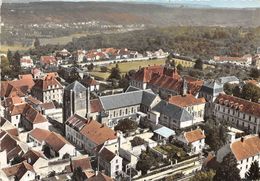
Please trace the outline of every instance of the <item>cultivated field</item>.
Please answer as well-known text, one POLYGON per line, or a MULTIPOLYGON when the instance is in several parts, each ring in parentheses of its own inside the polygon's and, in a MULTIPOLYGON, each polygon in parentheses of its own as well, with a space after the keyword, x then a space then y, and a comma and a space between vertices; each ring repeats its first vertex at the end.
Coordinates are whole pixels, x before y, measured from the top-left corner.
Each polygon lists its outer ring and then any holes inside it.
MULTIPOLYGON (((163 65, 165 63, 165 59, 153 59, 155 60, 138 61, 128 62, 118 63, 119 67, 120 70, 122 75, 126 73, 131 70, 138 70, 140 66, 141 67, 146 67, 150 65, 163 65)), ((110 70, 117 65, 115 64, 114 63, 107 66, 108 67, 108 71, 106 72, 102 72, 100 71, 100 67, 97 67, 91 72, 90 73, 92 76, 103 79, 107 79, 110 74, 110 70)))

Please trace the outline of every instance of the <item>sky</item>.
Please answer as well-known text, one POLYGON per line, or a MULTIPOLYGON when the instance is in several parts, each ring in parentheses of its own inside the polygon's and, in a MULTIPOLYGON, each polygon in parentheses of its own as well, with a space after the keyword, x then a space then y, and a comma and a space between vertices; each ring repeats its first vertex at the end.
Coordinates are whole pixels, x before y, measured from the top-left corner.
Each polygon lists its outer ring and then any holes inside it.
POLYGON ((83 1, 88 1, 105 2, 109 1, 120 2, 131 2, 144 3, 142 2, 149 3, 158 3, 156 4, 164 3, 179 4, 188 5, 192 5, 207 6, 221 8, 260 8, 260 0, 3 0, 3 2, 9 2, 13 1, 18 2, 25 1, 70 1, 74 2, 83 1))

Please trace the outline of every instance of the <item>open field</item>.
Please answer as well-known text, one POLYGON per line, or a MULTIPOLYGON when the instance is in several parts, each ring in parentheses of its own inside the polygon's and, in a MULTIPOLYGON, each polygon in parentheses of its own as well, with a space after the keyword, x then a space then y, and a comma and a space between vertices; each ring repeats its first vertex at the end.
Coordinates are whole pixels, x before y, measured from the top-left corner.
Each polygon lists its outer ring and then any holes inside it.
POLYGON ((88 34, 86 33, 80 33, 78 34, 73 34, 66 36, 51 38, 43 38, 41 39, 40 37, 40 41, 41 45, 53 44, 54 45, 56 44, 65 45, 70 42, 71 42, 73 38, 79 38, 83 36, 85 36, 88 34))
MULTIPOLYGON (((118 63, 119 67, 120 70, 122 75, 126 73, 131 70, 138 70, 140 66, 141 67, 145 67, 151 65, 163 65, 165 63, 165 59, 153 59, 155 60, 138 61, 128 62, 118 63)), ((107 79, 110 74, 110 70, 117 65, 114 63, 107 66, 108 68, 108 72, 102 72, 100 71, 100 67, 97 67, 93 70, 95 71, 90 72, 91 75, 95 77, 97 77, 103 79, 107 79)))
POLYGON ((32 47, 24 47, 21 45, 7 46, 9 45, 1 45, 0 52, 3 53, 7 53, 8 50, 13 51, 20 51, 21 52, 26 51, 30 48, 32 47))

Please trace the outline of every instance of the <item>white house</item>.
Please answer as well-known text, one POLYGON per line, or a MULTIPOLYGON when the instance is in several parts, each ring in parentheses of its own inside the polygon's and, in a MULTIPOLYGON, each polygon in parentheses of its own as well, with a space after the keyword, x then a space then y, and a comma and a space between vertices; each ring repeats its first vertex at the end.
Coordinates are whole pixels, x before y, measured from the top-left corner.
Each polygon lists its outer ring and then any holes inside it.
POLYGON ((44 140, 44 145, 43 147, 47 146, 50 150, 50 156, 53 157, 57 157, 61 159, 65 154, 69 154, 71 156, 75 156, 76 154, 76 150, 74 146, 72 145, 62 136, 61 135, 54 132, 50 132, 52 133, 44 140))
POLYGON ((186 144, 191 146, 191 152, 189 154, 193 155, 194 154, 198 154, 202 153, 202 151, 205 146, 205 137, 204 130, 198 129, 190 131, 187 132, 184 132, 179 136, 176 138, 180 141, 186 144))
POLYGON ((105 147, 101 149, 98 154, 98 160, 101 171, 103 169, 105 170, 105 174, 113 178, 114 178, 122 172, 122 163, 123 159, 116 153, 116 154, 112 152, 106 148, 105 147))
POLYGON ((33 60, 32 60, 30 56, 23 56, 20 60, 21 69, 22 68, 30 68, 34 66, 33 60))
POLYGON ((48 75, 43 79, 38 79, 32 89, 32 96, 36 97, 39 100, 44 103, 48 102, 57 101, 58 103, 62 103, 63 91, 63 87, 60 83, 54 76, 48 75))
POLYGON ((217 161, 221 163, 222 162, 224 157, 231 152, 235 157, 237 161, 237 167, 240 171, 240 176, 242 179, 245 178, 245 175, 248 170, 253 162, 256 161, 260 162, 260 139, 259 135, 250 135, 243 137, 239 138, 228 144, 222 147, 217 153, 217 161))

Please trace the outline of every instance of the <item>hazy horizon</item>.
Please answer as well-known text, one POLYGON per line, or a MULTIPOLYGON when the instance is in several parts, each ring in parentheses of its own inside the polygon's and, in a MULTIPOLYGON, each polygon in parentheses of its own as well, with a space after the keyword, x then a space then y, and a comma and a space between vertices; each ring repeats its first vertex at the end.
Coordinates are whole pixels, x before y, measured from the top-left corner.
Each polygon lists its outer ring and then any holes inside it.
POLYGON ((260 0, 3 0, 3 3, 22 2, 35 2, 54 1, 59 1, 78 2, 88 1, 95 2, 123 2, 144 3, 148 3, 165 4, 166 3, 170 5, 179 4, 177 5, 197 6, 201 6, 217 8, 260 8, 260 0))

